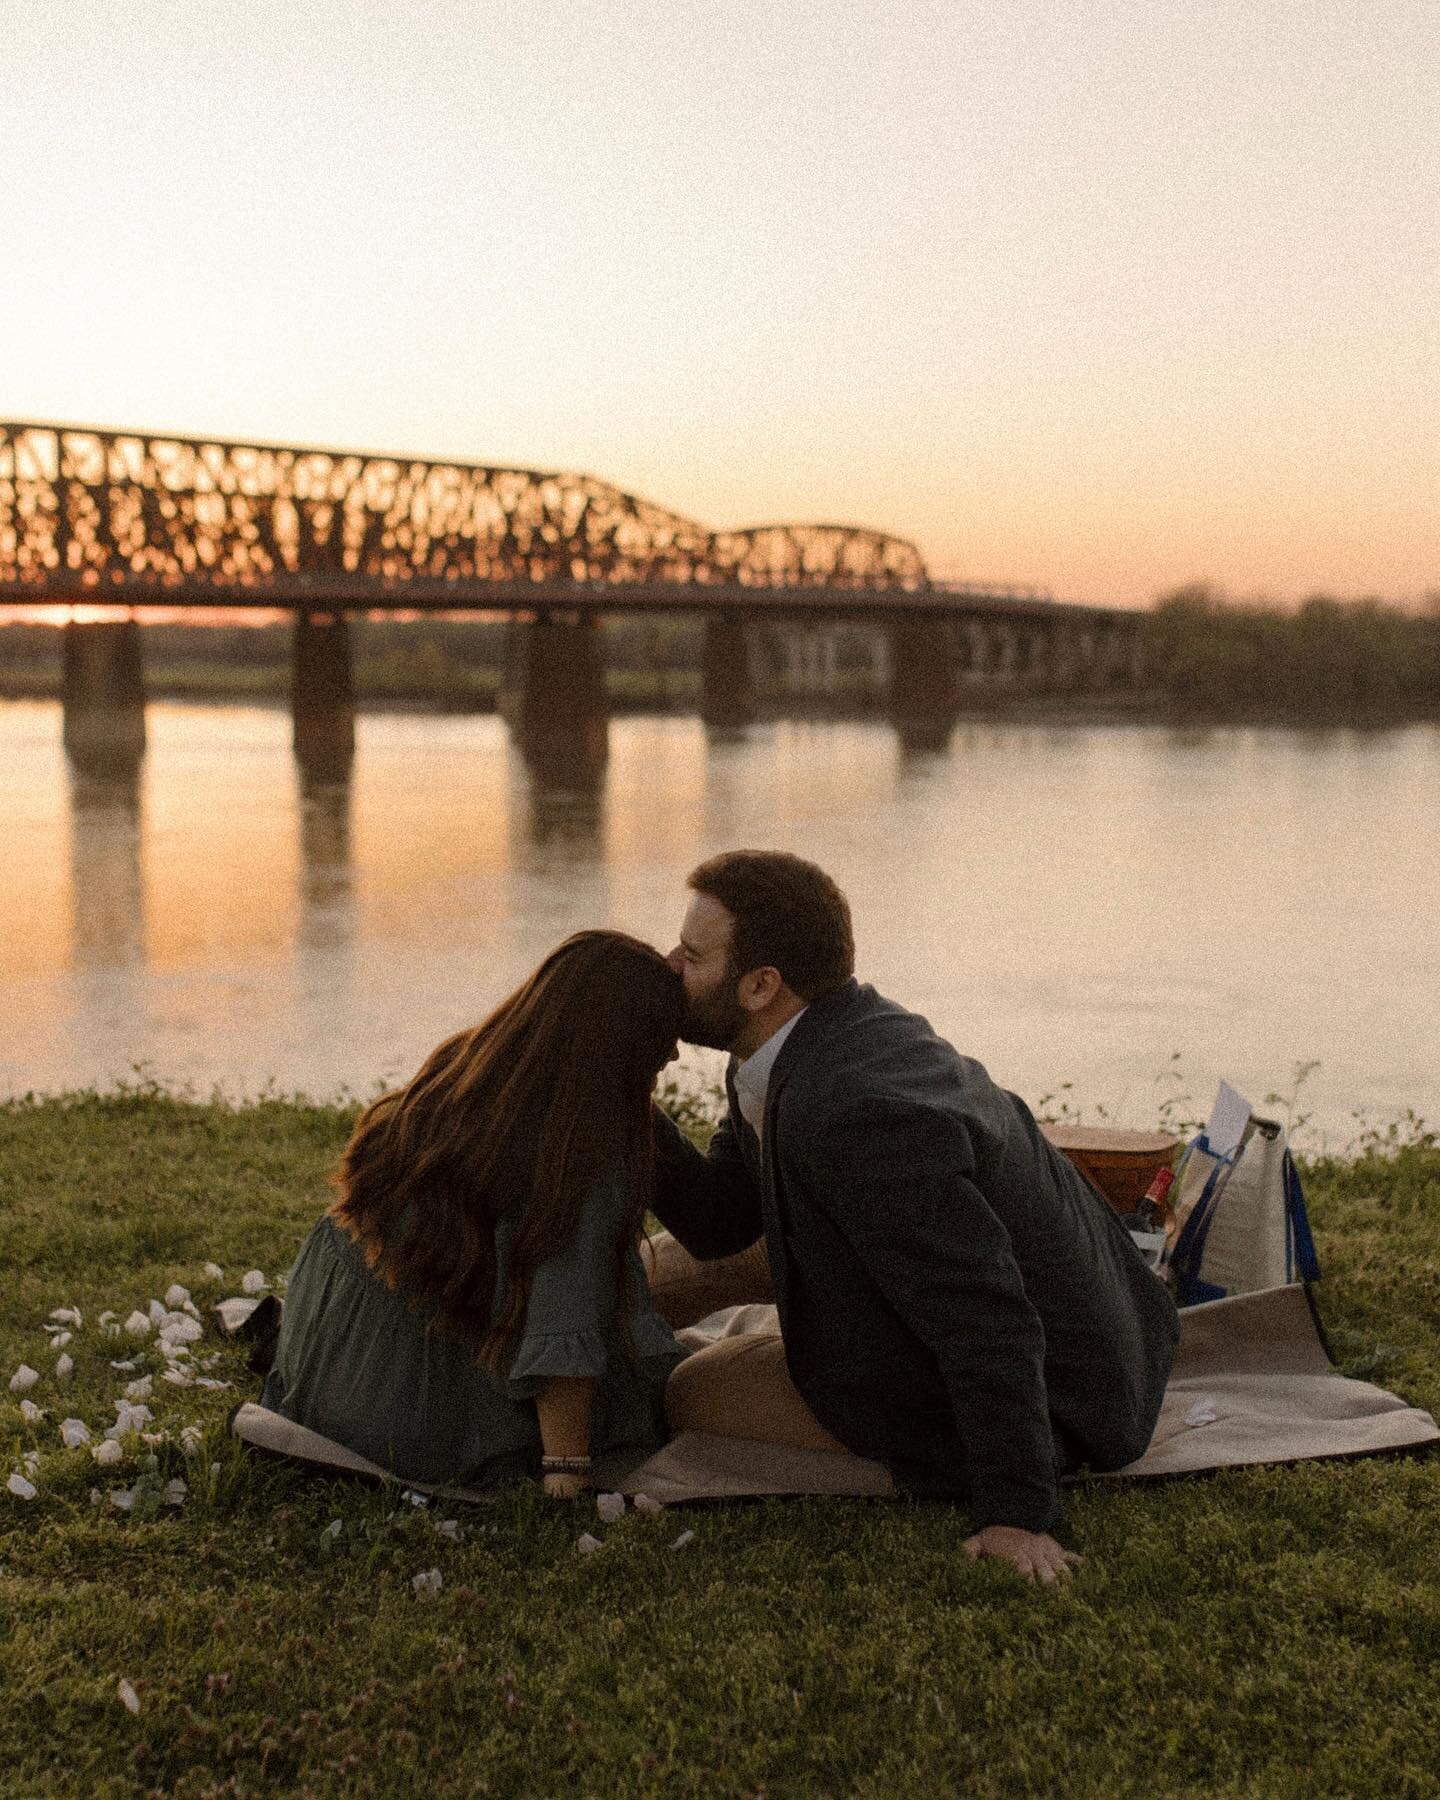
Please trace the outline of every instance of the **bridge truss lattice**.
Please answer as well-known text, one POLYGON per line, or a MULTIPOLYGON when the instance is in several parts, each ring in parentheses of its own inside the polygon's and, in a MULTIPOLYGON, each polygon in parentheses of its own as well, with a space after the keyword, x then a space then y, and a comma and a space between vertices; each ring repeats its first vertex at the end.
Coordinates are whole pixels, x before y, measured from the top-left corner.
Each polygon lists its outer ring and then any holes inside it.
POLYGON ((0 423, 0 600, 93 598, 132 603, 154 596, 244 600, 246 590, 263 589, 267 605, 289 596, 301 604, 312 587, 345 590, 349 605, 402 600, 407 583, 434 593, 435 584, 454 584, 457 605, 483 605, 483 587, 522 583, 649 584, 915 592, 931 586, 923 559, 913 543, 872 530, 828 524, 773 525, 718 532, 590 476, 365 453, 33 423, 0 423))

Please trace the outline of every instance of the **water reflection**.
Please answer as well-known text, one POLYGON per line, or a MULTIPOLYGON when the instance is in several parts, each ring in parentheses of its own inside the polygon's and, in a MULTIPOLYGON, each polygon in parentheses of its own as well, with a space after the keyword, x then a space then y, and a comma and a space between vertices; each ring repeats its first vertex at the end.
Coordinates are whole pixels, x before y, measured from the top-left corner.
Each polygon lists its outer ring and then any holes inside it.
POLYGON ((1260 1093, 1284 1089, 1293 1063, 1323 1060, 1304 1098, 1327 1124, 1362 1106, 1437 1114, 1432 995, 1440 988, 1440 940, 1418 928, 1417 898, 1440 887, 1440 837, 1433 806, 1440 732, 1421 728, 1379 736, 961 722, 943 752, 906 745, 885 723, 784 720, 713 732, 692 716, 617 717, 606 734, 548 734, 519 746, 496 716, 362 715, 357 758, 294 760, 286 709, 153 705, 145 759, 63 761, 58 706, 0 707, 0 823, 13 916, 28 923, 0 942, 7 1031, 0 1043, 0 1092, 111 1081, 142 1061, 165 1077, 252 1091, 269 1080, 323 1094, 405 1072, 448 1032, 486 1012, 573 929, 607 923, 668 946, 683 907, 686 874, 714 850, 745 843, 790 848, 829 867, 852 897, 862 974, 920 1011, 1007 1084, 1034 1098, 1072 1081, 1077 1098, 1145 1116, 1154 1079, 1180 1048, 1199 1109, 1221 1073, 1260 1093))
POLYGON ((516 803, 514 810, 518 834, 539 851, 590 853, 600 844, 603 832, 605 780, 608 757, 608 729, 605 722, 591 720, 568 732, 554 724, 543 733, 530 732, 511 759, 512 785, 516 803))
POLYGON ((68 764, 70 843, 70 886, 73 964, 78 969, 142 967, 145 956, 143 854, 142 758, 131 753, 109 757, 69 757, 68 764))
POLYGON ((898 719, 894 722, 902 757, 906 761, 919 761, 928 762, 945 755, 949 748, 954 727, 954 719, 945 717, 923 718, 925 717, 898 719))
POLYGON ((299 937, 302 948, 327 951, 350 947, 355 931, 352 853, 352 786, 348 759, 344 760, 343 775, 333 759, 297 761, 297 779, 300 840, 300 901, 299 937))

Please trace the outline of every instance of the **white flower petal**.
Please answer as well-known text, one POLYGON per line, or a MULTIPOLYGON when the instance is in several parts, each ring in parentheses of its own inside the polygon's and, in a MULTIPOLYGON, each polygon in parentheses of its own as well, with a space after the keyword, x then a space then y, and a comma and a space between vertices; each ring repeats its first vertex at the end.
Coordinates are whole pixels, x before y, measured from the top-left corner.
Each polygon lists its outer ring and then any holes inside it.
POLYGON ((134 1687, 128 1680, 121 1678, 117 1685, 117 1695, 120 1702, 132 1715, 138 1715, 141 1709, 141 1703, 134 1687))
POLYGON ((120 1442, 108 1437, 92 1447, 92 1455, 96 1463, 102 1465, 112 1465, 120 1462, 123 1458, 123 1451, 120 1442))
POLYGON ((114 1370, 120 1372, 132 1372, 142 1366, 139 1358, 124 1360, 111 1360, 109 1366, 114 1370))
POLYGON ((175 1367, 167 1367, 162 1374, 162 1380, 173 1386, 180 1387, 187 1387, 192 1384, 192 1378, 182 1369, 175 1367))
POLYGON ((182 1428, 180 1435, 180 1441, 183 1452, 188 1457, 192 1457, 198 1453, 202 1445, 203 1437, 203 1431, 201 1427, 192 1424, 182 1428))
POLYGON ((125 1397, 132 1401, 139 1401, 148 1398, 152 1392, 153 1381, 151 1376, 146 1375, 126 1384, 124 1391, 125 1397))
POLYGON ((637 1512, 646 1517, 656 1517, 664 1510, 661 1503, 645 1493, 638 1493, 633 1498, 633 1506, 637 1512))
POLYGON ((582 1533, 576 1540, 577 1550, 583 1555, 589 1555, 601 1549, 601 1541, 589 1533, 582 1533))
POLYGON ((452 1519, 434 1520, 434 1528, 437 1534, 442 1536, 453 1542, 459 1542, 461 1538, 461 1532, 458 1520, 452 1519))
POLYGON ((254 1295, 262 1293, 268 1285, 265 1275, 261 1270, 252 1269, 243 1276, 241 1282, 242 1293, 246 1295, 254 1295))
POLYGON ((119 1439, 134 1431, 140 1431, 153 1420, 153 1414, 147 1405, 132 1403, 122 1399, 116 1401, 117 1417, 115 1423, 103 1434, 109 1438, 119 1439))
POLYGON ((623 1517, 625 1509, 625 1501, 623 1496, 617 1493, 599 1493, 596 1498, 596 1508, 599 1519, 606 1524, 613 1524, 623 1517))
POLYGON ((170 1316, 162 1325, 159 1336, 162 1347, 194 1343, 203 1336, 203 1327, 198 1320, 181 1313, 170 1316))
POLYGON ((17 1393, 24 1393, 34 1386, 40 1378, 38 1372, 23 1362, 10 1378, 9 1385, 10 1391, 17 1393))
POLYGON ((207 1279, 216 1283, 224 1278, 224 1271, 222 1267, 213 1262, 206 1262, 203 1266, 202 1272, 207 1279))
POLYGON ((45 1411, 30 1399, 22 1399, 19 1403, 19 1408, 22 1418, 27 1424, 34 1425, 39 1423, 45 1416, 45 1411))
POLYGON ((117 1313, 108 1309, 101 1312, 98 1316, 98 1323, 103 1329, 118 1319, 117 1313))
POLYGON ((167 1505, 178 1507, 184 1503, 188 1490, 187 1484, 183 1479, 176 1477, 167 1482, 163 1491, 163 1498, 167 1505))
POLYGON ((168 1288, 164 1297, 165 1306, 170 1309, 175 1310, 184 1306, 191 1298, 189 1289, 178 1283, 174 1283, 168 1288))
POLYGON ((163 1321, 167 1310, 163 1303, 156 1298, 152 1298, 148 1305, 148 1316, 152 1323, 157 1324, 163 1321))
POLYGON ((417 1595, 439 1591, 443 1584, 443 1577, 439 1568, 432 1568, 414 1575, 411 1583, 412 1589, 417 1595))
POLYGON ((694 1540, 695 1534, 693 1530, 685 1530, 669 1545, 672 1550, 682 1549, 694 1540))
POLYGON ((194 1385, 200 1388, 213 1391, 223 1391, 228 1389, 233 1385, 229 1382, 206 1376, 199 1376, 194 1379, 194 1385))
POLYGON ((332 1540, 337 1540, 343 1532, 344 1523, 342 1518, 336 1517, 323 1530, 321 1535, 332 1540))
POLYGON ((77 1448, 90 1443, 92 1434, 88 1426, 81 1420, 74 1418, 66 1418, 59 1427, 62 1441, 67 1448, 77 1448))
POLYGON ((63 1350, 73 1339, 73 1334, 70 1330, 48 1328, 52 1333, 48 1347, 53 1350, 63 1350))
POLYGON ((115 1489, 110 1491, 108 1497, 111 1505, 122 1511, 129 1511, 133 1506, 135 1494, 133 1489, 115 1489))
POLYGON ((38 1489, 28 1480, 18 1472, 12 1472, 9 1476, 7 1482, 7 1491, 21 1499, 29 1501, 37 1497, 38 1489))
POLYGON ((63 1307, 52 1310, 49 1315, 49 1319, 63 1325, 70 1325, 78 1328, 82 1322, 82 1316, 78 1308, 63 1307))
POLYGON ((149 1337, 152 1329, 152 1322, 148 1315, 137 1310, 131 1313, 124 1323, 124 1330, 128 1335, 139 1338, 149 1337))
POLYGON ((74 1369, 73 1359, 66 1353, 62 1353, 56 1362, 54 1373, 56 1381, 63 1381, 68 1380, 74 1369))
POLYGON ((1185 1420, 1185 1425, 1194 1427, 1216 1422, 1219 1417, 1214 1401, 1208 1398, 1203 1398, 1195 1402, 1188 1411, 1185 1420))

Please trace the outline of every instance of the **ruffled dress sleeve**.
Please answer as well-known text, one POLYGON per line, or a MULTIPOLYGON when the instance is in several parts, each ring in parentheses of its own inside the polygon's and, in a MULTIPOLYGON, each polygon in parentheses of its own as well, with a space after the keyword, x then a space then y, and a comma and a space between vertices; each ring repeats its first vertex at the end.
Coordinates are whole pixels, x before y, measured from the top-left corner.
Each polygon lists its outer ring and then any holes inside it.
MULTIPOLYGON (((513 1400, 532 1400, 545 1382, 556 1378, 603 1379, 623 1359, 615 1317, 615 1244, 625 1209, 625 1194, 619 1178, 610 1177, 599 1182, 584 1206, 577 1234, 566 1248, 534 1271, 523 1332, 506 1378, 506 1392, 513 1400)), ((652 1381, 661 1382, 683 1354, 672 1333, 650 1306, 647 1282, 634 1248, 627 1252, 631 1260, 631 1334, 641 1371, 652 1381)), ((497 1259, 503 1281, 512 1233, 502 1228, 497 1235, 497 1259)))

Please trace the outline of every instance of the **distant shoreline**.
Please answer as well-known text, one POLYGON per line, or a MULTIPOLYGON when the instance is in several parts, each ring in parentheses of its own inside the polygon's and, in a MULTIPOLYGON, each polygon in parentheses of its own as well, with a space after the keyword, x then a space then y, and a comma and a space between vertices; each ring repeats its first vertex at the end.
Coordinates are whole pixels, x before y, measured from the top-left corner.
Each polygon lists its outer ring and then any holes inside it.
MULTIPOLYGON (((1203 708, 1156 689, 1140 693, 976 693, 960 703, 955 722, 988 720, 1056 724, 1149 724, 1194 727, 1219 726, 1380 730, 1440 722, 1440 695, 1431 709, 1370 703, 1362 709, 1324 711, 1216 704, 1203 708)), ((147 700, 176 700, 213 705, 289 705, 288 679, 270 679, 268 670, 219 666, 146 673, 147 700)), ((499 682, 476 681, 472 691, 435 693, 404 686, 366 684, 360 672, 354 706, 359 713, 399 713, 443 716, 495 714, 499 709, 499 682)), ((643 713, 693 717, 700 709, 700 677, 668 670, 652 676, 617 670, 607 682, 607 703, 613 716, 643 713)), ((868 694, 850 693, 832 697, 772 695, 756 699, 755 722, 784 719, 888 720, 884 701, 868 694)), ((61 679, 33 669, 0 669, 0 701, 60 701, 61 679)))
MULTIPOLYGON (((1005 674, 961 674, 956 718, 1056 721, 1150 722, 1199 727, 1218 725, 1377 729, 1440 720, 1440 600, 1423 615, 1370 601, 1340 602, 1317 596, 1291 614, 1266 605, 1228 605, 1208 589, 1192 587, 1165 598, 1147 619, 1140 678, 1123 687, 1086 690, 1005 674)), ((497 620, 398 622, 372 619, 357 623, 350 637, 354 693, 359 708, 484 713, 496 710, 511 649, 509 627, 497 620)), ((293 642, 286 628, 199 627, 146 625, 143 681, 149 696, 211 703, 285 701, 290 693, 293 642)), ((839 632, 821 681, 798 672, 773 632, 759 625, 750 635, 750 693, 756 717, 889 718, 886 663, 870 632, 839 632)), ((702 707, 704 624, 690 617, 605 620, 597 647, 610 711, 695 714, 702 707)), ((60 638, 51 626, 0 625, 0 699, 56 699, 61 689, 60 638)))

